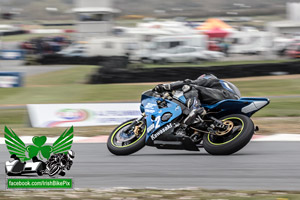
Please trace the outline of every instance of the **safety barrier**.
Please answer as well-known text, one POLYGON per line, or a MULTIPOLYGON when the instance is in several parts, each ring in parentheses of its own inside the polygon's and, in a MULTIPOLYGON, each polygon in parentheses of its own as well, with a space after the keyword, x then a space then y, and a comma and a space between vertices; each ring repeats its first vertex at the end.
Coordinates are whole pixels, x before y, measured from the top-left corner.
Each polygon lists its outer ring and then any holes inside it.
POLYGON ((235 78, 240 77, 263 76, 282 74, 300 74, 300 61, 293 61, 295 62, 277 63, 247 64, 243 65, 220 66, 204 67, 177 67, 171 68, 171 67, 147 69, 134 69, 134 70, 118 68, 103 68, 99 69, 98 73, 91 75, 90 79, 90 83, 94 84, 105 83, 122 83, 145 82, 157 82, 172 81, 188 79, 196 79, 200 75, 206 73, 211 73, 215 75, 220 78, 235 78))

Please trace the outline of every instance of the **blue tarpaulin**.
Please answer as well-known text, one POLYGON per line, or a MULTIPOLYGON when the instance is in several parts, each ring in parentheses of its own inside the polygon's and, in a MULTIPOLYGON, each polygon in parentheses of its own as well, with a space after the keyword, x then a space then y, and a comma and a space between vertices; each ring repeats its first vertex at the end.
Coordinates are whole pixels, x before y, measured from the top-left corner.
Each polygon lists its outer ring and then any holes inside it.
POLYGON ((23 82, 22 73, 20 72, 0 72, 0 88, 6 88, 17 87, 21 87, 23 86, 23 82))
POLYGON ((1 50, 0 53, 0 59, 3 60, 23 60, 24 58, 24 51, 22 50, 1 50))

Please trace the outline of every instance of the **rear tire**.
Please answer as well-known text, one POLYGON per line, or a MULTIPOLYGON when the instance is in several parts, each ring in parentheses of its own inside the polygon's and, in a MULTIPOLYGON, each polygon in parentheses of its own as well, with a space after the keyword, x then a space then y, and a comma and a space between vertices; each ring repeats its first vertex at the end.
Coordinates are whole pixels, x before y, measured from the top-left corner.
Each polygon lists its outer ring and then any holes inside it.
POLYGON ((138 151, 145 146, 146 131, 146 127, 145 124, 141 134, 138 138, 134 137, 132 142, 128 144, 120 146, 115 143, 116 136, 122 129, 123 128, 127 126, 127 127, 135 121, 137 119, 132 119, 123 123, 114 129, 112 133, 110 135, 107 142, 107 147, 110 152, 116 155, 128 155, 134 153, 138 151))
POLYGON ((227 134, 223 136, 217 136, 209 134, 205 134, 203 138, 203 142, 204 148, 207 152, 213 155, 229 155, 234 153, 238 151, 248 144, 248 143, 251 139, 254 133, 254 125, 251 119, 248 117, 244 115, 236 114, 232 114, 234 115, 229 115, 221 118, 222 121, 229 120, 233 122, 234 122, 235 127, 241 127, 234 132, 232 132, 232 131, 227 134))

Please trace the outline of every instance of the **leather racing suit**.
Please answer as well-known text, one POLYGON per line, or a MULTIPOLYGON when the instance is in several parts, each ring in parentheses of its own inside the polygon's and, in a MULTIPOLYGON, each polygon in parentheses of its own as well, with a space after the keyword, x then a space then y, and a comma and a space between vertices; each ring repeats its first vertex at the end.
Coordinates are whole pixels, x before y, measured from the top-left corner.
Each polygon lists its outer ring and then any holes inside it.
POLYGON ((184 121, 185 124, 188 125, 192 124, 197 116, 201 116, 204 112, 204 110, 201 106, 201 104, 213 104, 226 99, 240 99, 240 93, 238 89, 234 85, 229 82, 219 79, 215 76, 210 74, 208 75, 204 74, 195 80, 190 80, 188 79, 183 81, 179 81, 173 82, 169 84, 161 84, 157 85, 154 89, 159 92, 165 91, 182 90, 187 101, 187 106, 190 110, 190 114, 188 116, 184 121))

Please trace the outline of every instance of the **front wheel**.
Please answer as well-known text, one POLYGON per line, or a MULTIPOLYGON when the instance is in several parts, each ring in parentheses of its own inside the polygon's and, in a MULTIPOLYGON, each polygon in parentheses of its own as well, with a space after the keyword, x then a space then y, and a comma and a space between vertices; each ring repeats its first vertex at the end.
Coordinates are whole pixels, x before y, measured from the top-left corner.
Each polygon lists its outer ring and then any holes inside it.
POLYGON ((125 130, 137 119, 132 119, 123 123, 116 128, 110 135, 108 139, 107 144, 108 150, 112 153, 116 155, 128 155, 136 152, 145 146, 146 130, 146 126, 144 121, 142 121, 138 122, 135 126, 128 130, 125 130))
POLYGON ((205 134, 203 139, 203 143, 205 150, 209 153, 213 155, 227 155, 232 154, 238 151, 244 147, 251 139, 254 133, 254 125, 251 119, 248 117, 244 115, 236 114, 232 114, 234 115, 229 115, 224 117, 219 120, 222 120, 226 125, 226 123, 231 125, 232 126, 230 131, 226 132, 225 131, 223 136, 218 136, 210 134, 205 134))

